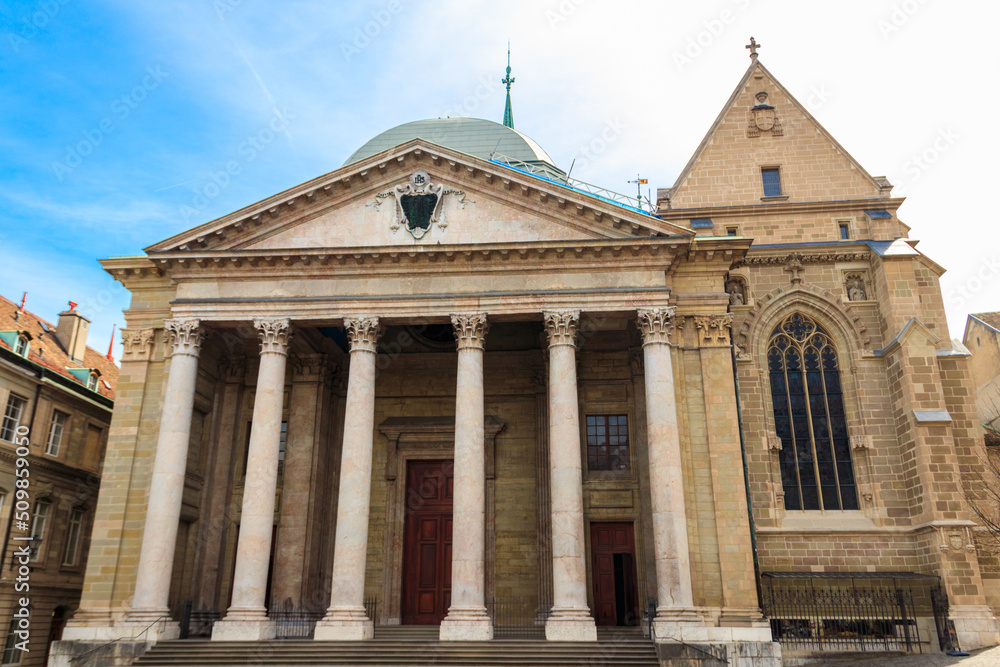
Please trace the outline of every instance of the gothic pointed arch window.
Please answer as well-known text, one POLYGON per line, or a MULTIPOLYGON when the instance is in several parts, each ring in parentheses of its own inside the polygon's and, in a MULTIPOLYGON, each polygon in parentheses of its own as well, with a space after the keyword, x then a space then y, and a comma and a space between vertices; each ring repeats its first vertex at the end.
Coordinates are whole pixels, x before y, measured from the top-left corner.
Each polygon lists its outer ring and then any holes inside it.
POLYGON ((776 432, 782 443, 779 458, 786 510, 855 510, 859 508, 844 406, 837 351, 830 336, 815 320, 801 313, 792 313, 773 330, 767 346, 767 359, 776 432))

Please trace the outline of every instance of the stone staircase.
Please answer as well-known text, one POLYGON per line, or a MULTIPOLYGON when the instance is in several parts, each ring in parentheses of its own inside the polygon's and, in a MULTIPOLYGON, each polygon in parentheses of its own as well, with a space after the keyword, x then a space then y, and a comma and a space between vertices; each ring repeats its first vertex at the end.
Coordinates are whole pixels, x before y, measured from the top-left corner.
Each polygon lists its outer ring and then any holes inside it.
POLYGON ((548 642, 543 639, 499 639, 488 642, 440 642, 437 638, 438 627, 432 626, 397 626, 377 628, 374 640, 362 642, 336 642, 305 640, 288 640, 261 642, 212 642, 208 640, 177 640, 158 643, 134 664, 138 667, 169 666, 201 667, 258 665, 262 667, 320 666, 384 666, 459 665, 485 667, 516 665, 523 667, 578 665, 617 667, 660 667, 655 646, 636 628, 599 628, 598 643, 576 642, 548 642))

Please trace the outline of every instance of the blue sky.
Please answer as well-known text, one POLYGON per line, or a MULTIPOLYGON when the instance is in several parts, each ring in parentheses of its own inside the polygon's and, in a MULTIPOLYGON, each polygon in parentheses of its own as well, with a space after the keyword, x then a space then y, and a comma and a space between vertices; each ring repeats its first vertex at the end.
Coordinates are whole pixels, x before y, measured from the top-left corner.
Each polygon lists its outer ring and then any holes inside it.
POLYGON ((406 121, 448 115, 502 119, 507 38, 512 41, 515 126, 539 142, 564 169, 576 158, 575 177, 629 193, 627 181, 641 171, 654 188, 670 186, 749 64, 744 46, 752 33, 762 45, 761 60, 872 174, 886 174, 908 200, 899 213, 923 251, 950 270, 942 282, 953 336, 960 336, 966 313, 999 309, 1000 237, 992 210, 975 197, 993 193, 997 175, 996 74, 1000 60, 992 32, 1000 13, 992 2, 965 7, 916 0, 846 1, 835 5, 774 0, 723 0, 701 3, 582 0, 485 1, 265 2, 258 0, 158 2, 5 1, 0 14, 0 293, 16 301, 27 290, 29 310, 51 319, 72 298, 93 321, 89 343, 106 350, 113 322, 121 326, 129 295, 98 266, 97 258, 139 254, 143 247, 339 167, 356 148, 381 131, 406 121), (611 126, 614 139, 597 153, 586 147, 611 126), (236 177, 220 176, 229 161, 239 164, 236 177))

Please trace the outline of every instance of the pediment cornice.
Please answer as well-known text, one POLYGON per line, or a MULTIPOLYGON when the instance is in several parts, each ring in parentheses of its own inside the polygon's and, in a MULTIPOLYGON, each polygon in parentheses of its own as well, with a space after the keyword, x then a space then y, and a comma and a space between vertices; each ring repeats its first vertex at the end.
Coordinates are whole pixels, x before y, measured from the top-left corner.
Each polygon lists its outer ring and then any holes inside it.
POLYGON ((694 233, 685 227, 639 212, 592 195, 503 165, 455 151, 421 139, 414 140, 329 173, 222 217, 189 230, 146 248, 147 253, 235 249, 263 236, 275 228, 285 228, 378 190, 388 182, 402 179, 415 169, 432 169, 438 174, 476 191, 516 205, 526 205, 538 213, 588 231, 592 234, 611 238, 679 236, 690 236, 694 233))

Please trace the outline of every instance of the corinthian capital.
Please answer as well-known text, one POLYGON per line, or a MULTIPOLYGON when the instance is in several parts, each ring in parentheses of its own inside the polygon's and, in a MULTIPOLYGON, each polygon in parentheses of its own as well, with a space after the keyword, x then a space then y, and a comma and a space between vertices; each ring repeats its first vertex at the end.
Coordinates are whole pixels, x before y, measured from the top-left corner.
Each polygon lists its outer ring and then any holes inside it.
POLYGON ((562 311, 547 311, 543 313, 544 322, 550 346, 563 345, 575 346, 576 336, 579 322, 580 310, 564 310, 562 311))
POLYGON ((731 327, 733 316, 729 313, 726 314, 695 316, 694 320, 696 328, 702 333, 702 346, 714 346, 729 345, 729 332, 731 327))
POLYGON ((164 328, 172 355, 188 355, 198 357, 204 337, 204 330, 199 320, 195 319, 172 319, 164 321, 164 328))
POLYGON ((288 348, 292 335, 290 320, 285 318, 254 319, 254 327, 257 331, 261 346, 260 354, 276 354, 287 355, 288 348))
POLYGON ((153 329, 140 329, 136 330, 126 329, 120 329, 123 346, 123 356, 122 361, 148 361, 151 356, 153 342, 155 333, 153 329))
POLYGON ((348 335, 351 351, 366 351, 375 353, 378 340, 383 331, 383 326, 379 323, 379 318, 374 316, 359 316, 351 318, 345 318, 344 322, 348 335))
POLYGON ((486 313, 451 314, 451 321, 454 328, 458 349, 474 348, 483 350, 485 338, 490 326, 486 313))
POLYGON ((662 307, 637 310, 637 318, 636 322, 642 336, 643 344, 658 343, 669 343, 671 335, 675 327, 674 313, 675 315, 675 307, 662 307))

